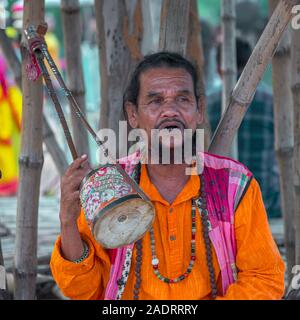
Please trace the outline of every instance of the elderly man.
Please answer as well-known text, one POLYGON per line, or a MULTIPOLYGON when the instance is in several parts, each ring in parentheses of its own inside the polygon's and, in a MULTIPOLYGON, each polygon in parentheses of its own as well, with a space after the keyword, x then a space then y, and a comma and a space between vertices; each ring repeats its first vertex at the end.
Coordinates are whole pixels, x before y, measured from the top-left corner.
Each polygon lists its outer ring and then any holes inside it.
MULTIPOLYGON (((56 242, 51 261, 51 267, 54 278, 65 295, 73 299, 243 299, 280 299, 284 291, 284 265, 270 231, 258 183, 247 168, 241 164, 230 159, 205 153, 203 171, 198 175, 186 175, 188 163, 176 164, 172 162, 168 164, 145 164, 137 161, 141 154, 137 153, 119 161, 126 164, 136 163, 139 168, 137 179, 141 188, 149 196, 156 210, 155 220, 150 230, 142 239, 131 245, 116 249, 106 250, 94 239, 87 224, 78 199, 80 183, 88 169, 87 158, 84 156, 74 161, 62 179, 60 216, 61 224, 61 234, 56 242)), ((196 70, 191 63, 178 54, 163 52, 159 52, 145 57, 134 72, 124 97, 124 108, 131 127, 144 129, 150 138, 152 129, 177 129, 183 132, 186 128, 194 131, 203 118, 203 98, 199 96, 196 70)), ((133 169, 126 169, 130 175, 133 169)), ((149 143, 149 150, 151 154, 151 143, 149 143)), ((129 165, 124 168, 133 168, 129 165)))

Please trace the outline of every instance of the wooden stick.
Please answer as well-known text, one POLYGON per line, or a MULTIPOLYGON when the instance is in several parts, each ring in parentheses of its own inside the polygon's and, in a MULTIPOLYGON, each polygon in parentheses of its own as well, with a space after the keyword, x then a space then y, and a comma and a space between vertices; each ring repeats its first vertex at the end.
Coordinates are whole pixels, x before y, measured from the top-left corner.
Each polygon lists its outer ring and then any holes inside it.
MULTIPOLYGON (((186 57, 190 60, 196 65, 198 70, 199 88, 199 92, 201 96, 205 97, 205 82, 204 75, 205 77, 204 66, 204 55, 202 42, 201 31, 200 18, 199 20, 197 1, 195 0, 191 0, 190 6, 189 17, 189 26, 187 46, 187 52, 186 57)), ((207 111, 205 107, 204 113, 204 117, 203 124, 199 125, 199 129, 204 129, 205 131, 204 140, 205 150, 207 150, 211 139, 211 131, 208 119, 207 111)), ((202 105, 205 105, 204 101, 202 105)))
POLYGON ((294 219, 296 236, 295 237, 295 264, 300 266, 300 30, 292 30, 292 45, 291 49, 292 63, 292 89, 294 108, 293 114, 294 122, 294 173, 295 175, 294 184, 296 196, 295 197, 295 212, 294 219))
MULTIPOLYGON (((229 104, 232 91, 233 90, 237 80, 237 67, 236 44, 236 10, 235 8, 236 4, 236 0, 222 0, 221 4, 222 32, 223 36, 222 47, 222 74, 223 78, 222 97, 222 115, 226 110, 226 108, 229 104)), ((231 157, 238 160, 238 138, 236 134, 231 147, 231 157)))
MULTIPOLYGON (((284 221, 284 229, 287 264, 287 274, 289 281, 292 276, 291 270, 295 262, 295 240, 294 217, 294 186, 293 151, 294 142, 293 131, 293 107, 291 87, 291 77, 290 34, 288 29, 283 35, 272 60, 273 95, 274 99, 274 120, 275 142, 275 149, 279 166, 280 178, 280 184, 281 204, 284 221)), ((278 0, 269 0, 271 14, 279 2, 278 0)))
POLYGON ((141 43, 141 51, 143 55, 149 54, 153 50, 154 46, 154 34, 151 16, 151 0, 141 0, 142 11, 143 29, 143 35, 141 43))
POLYGON ((7 290, 6 275, 6 271, 4 266, 4 262, 1 243, 1 237, 0 239, 0 301, 3 300, 8 300, 9 298, 9 296, 7 290))
POLYGON ((7 62, 9 66, 13 73, 15 80, 15 82, 20 89, 22 90, 21 85, 22 87, 22 82, 21 65, 10 40, 7 36, 4 29, 0 29, 0 46, 7 62))
MULTIPOLYGON (((291 54, 291 67, 292 74, 291 89, 293 97, 294 139, 294 185, 295 193, 294 214, 295 236, 295 265, 300 265, 300 30, 291 30, 292 37, 291 54)), ((286 299, 291 300, 300 300, 300 289, 298 285, 295 287, 294 285, 298 283, 298 274, 292 273, 294 274, 290 275, 295 277, 291 279, 289 276, 289 285, 287 289, 286 299)))
POLYGON ((284 31, 292 16, 292 7, 300 2, 299 0, 281 0, 278 5, 266 27, 255 48, 239 80, 232 93, 230 102, 213 137, 209 150, 211 153, 228 156, 233 139, 252 100, 259 81, 260 81, 267 66, 276 49, 280 39, 284 31))
POLYGON ((38 53, 40 54, 36 54, 37 60, 39 64, 48 92, 53 102, 59 118, 61 124, 70 150, 72 155, 73 160, 77 159, 78 158, 78 154, 75 146, 66 120, 61 106, 54 89, 50 76, 46 67, 43 60, 43 56, 41 52, 38 53))
MULTIPOLYGON (((95 0, 95 6, 99 49, 101 77, 101 95, 100 128, 110 128, 115 132, 118 140, 119 134, 119 121, 124 119, 122 107, 123 99, 123 95, 133 68, 142 57, 141 48, 141 42, 143 35, 141 0, 132 1, 116 0, 107 1, 103 0, 95 0)), ((127 146, 119 145, 119 157, 127 153, 127 146)))
POLYGON ((68 167, 69 166, 65 156, 60 147, 57 141, 53 131, 50 126, 50 125, 45 117, 45 115, 43 115, 43 140, 49 153, 54 161, 54 163, 58 172, 59 172, 60 176, 64 175, 68 167))
POLYGON ((95 0, 95 12, 97 27, 97 32, 99 55, 99 64, 100 70, 99 70, 101 82, 101 88, 99 88, 101 95, 100 117, 99 124, 99 128, 108 128, 109 116, 109 109, 108 90, 109 92, 108 76, 106 52, 107 48, 106 47, 106 38, 104 18, 103 5, 104 4, 102 0, 95 0))
POLYGON ((188 34, 189 24, 189 20, 190 0, 163 0, 162 6, 161 19, 161 23, 159 45, 159 50, 165 50, 179 53, 183 55, 186 54, 188 34))
MULTIPOLYGON (((81 38, 82 32, 81 28, 80 7, 78 0, 61 0, 61 6, 65 54, 66 62, 67 80, 68 86, 83 113, 86 114, 85 95, 85 85, 83 75, 81 52, 81 38)), ((72 131, 75 145, 79 155, 85 154, 89 155, 89 145, 87 132, 74 112, 71 112, 72 131)))
MULTIPOLYGON (((25 299, 35 299, 36 291, 37 248, 37 229, 38 211, 40 180, 43 163, 42 136, 42 127, 43 87, 41 78, 34 83, 28 80, 27 77, 22 77, 23 99, 22 131, 21 136, 21 154, 19 159, 20 167, 20 181, 19 185, 16 228, 16 238, 15 257, 14 262, 15 268, 14 272, 15 284, 14 298, 18 300, 25 299)), ((24 1, 23 26, 24 29, 32 24, 37 25, 43 22, 44 18, 44 0, 35 2, 31 1, 24 1)), ((23 39, 21 44, 23 61, 22 64, 22 74, 26 74, 26 63, 25 59, 28 53, 23 39)))

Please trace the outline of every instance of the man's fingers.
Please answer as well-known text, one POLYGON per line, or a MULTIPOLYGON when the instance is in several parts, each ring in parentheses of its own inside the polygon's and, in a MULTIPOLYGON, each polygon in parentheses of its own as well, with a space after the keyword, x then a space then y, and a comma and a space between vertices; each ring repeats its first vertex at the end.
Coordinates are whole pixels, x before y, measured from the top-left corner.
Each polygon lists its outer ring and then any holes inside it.
POLYGON ((83 155, 83 156, 75 160, 74 161, 69 167, 64 175, 67 176, 74 174, 72 173, 78 170, 83 168, 84 167, 86 162, 88 162, 88 157, 85 155, 83 155))
POLYGON ((77 171, 80 175, 84 174, 82 175, 87 175, 92 169, 90 165, 89 161, 85 161, 87 162, 84 162, 81 166, 76 172, 77 174, 77 171))
POLYGON ((71 171, 76 170, 82 167, 82 165, 86 162, 88 158, 86 154, 83 155, 79 158, 75 159, 73 163, 70 166, 68 170, 71 171))

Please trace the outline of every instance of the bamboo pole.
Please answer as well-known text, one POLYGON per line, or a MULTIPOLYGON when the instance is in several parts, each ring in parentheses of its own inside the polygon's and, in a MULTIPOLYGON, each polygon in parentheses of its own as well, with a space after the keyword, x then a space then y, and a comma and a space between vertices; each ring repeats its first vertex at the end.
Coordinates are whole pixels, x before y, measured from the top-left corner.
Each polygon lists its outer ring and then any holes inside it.
MULTIPOLYGON (((290 34, 288 29, 283 35, 277 50, 274 55, 272 62, 272 78, 273 86, 274 108, 275 148, 277 158, 279 166, 280 176, 280 187, 282 211, 283 211, 285 240, 287 264, 287 271, 289 281, 292 275, 291 270, 295 262, 295 240, 294 217, 294 187, 293 189, 294 181, 293 158, 293 146, 294 142, 293 131, 293 106, 291 88, 291 77, 290 34)), ((269 0, 270 10, 271 14, 277 6, 278 0, 269 0)))
MULTIPOLYGON (((5 270, 3 254, 2 250, 1 237, 0 238, 0 300, 8 300, 8 296, 6 288, 7 288, 6 274, 6 270, 5 270)), ((0 180, 2 177, 2 173, 0 169, 0 180)))
POLYGON ((292 7, 300 2, 299 0, 281 0, 269 21, 252 54, 232 93, 230 102, 223 116, 213 137, 209 148, 209 152, 225 156, 228 155, 233 139, 252 100, 259 81, 260 81, 267 66, 276 49, 280 39, 284 31, 292 16, 292 7))
MULTIPOLYGON (((293 106, 294 128, 294 187, 295 193, 294 214, 295 236, 295 260, 294 262, 296 266, 300 266, 300 30, 291 30, 292 37, 291 52, 291 68, 292 73, 291 90, 293 97, 293 106)), ((286 292, 285 298, 288 300, 299 300, 300 298, 299 275, 297 267, 292 274, 286 292)))
POLYGON ((152 0, 141 0, 142 9, 143 25, 143 36, 141 44, 141 51, 143 55, 145 55, 152 51, 154 46, 154 34, 151 16, 151 6, 150 1, 152 0))
MULTIPOLYGON (((60 175, 64 174, 68 166, 66 158, 60 147, 52 130, 45 115, 43 117, 43 139, 46 146, 60 175)), ((22 70, 21 64, 18 58, 10 40, 6 35, 4 30, 0 30, 0 46, 2 50, 6 60, 11 69, 15 79, 15 82, 22 92, 22 77, 21 68, 22 70)))
MULTIPOLYGON (((236 45, 236 10, 235 8, 236 4, 236 0, 222 0, 221 5, 222 33, 223 35, 221 61, 223 78, 222 97, 222 115, 226 110, 226 108, 229 104, 232 91, 233 90, 237 80, 237 68, 236 45)), ((236 134, 231 147, 231 157, 238 160, 238 138, 236 134)))
POLYGON ((186 54, 188 34, 189 24, 190 0, 163 0, 162 6, 161 17, 161 22, 159 44, 159 49, 168 51, 175 52, 185 55, 186 54))
MULTIPOLYGON (((129 77, 134 65, 142 58, 141 47, 141 41, 143 36, 141 0, 134 0, 130 1, 120 0, 113 0, 109 1, 101 0, 97 0, 95 3, 98 42, 100 54, 101 97, 100 124, 100 128, 110 128, 115 132, 117 137, 119 132, 119 121, 123 118, 122 105, 123 96, 129 77)), ((119 151, 122 153, 128 150, 122 150, 127 146, 120 146, 119 151)))
MULTIPOLYGON (((61 7, 63 27, 65 54, 67 69, 67 79, 69 88, 81 109, 84 114, 86 113, 85 98, 85 87, 83 75, 81 52, 81 28, 80 9, 79 0, 61 0, 61 7)), ((80 120, 72 110, 71 112, 72 131, 75 145, 79 155, 85 154, 89 155, 89 150, 88 135, 80 120)))
POLYGON ((100 117, 99 128, 107 128, 108 126, 109 113, 108 88, 108 78, 106 46, 106 41, 105 28, 103 7, 104 3, 103 1, 95 0, 94 7, 95 5, 95 9, 97 28, 97 34, 99 53, 99 59, 101 86, 100 90, 101 94, 100 117))
POLYGON ((294 216, 295 232, 295 264, 300 266, 300 30, 292 30, 292 45, 291 49, 292 65, 292 90, 294 107, 293 111, 294 123, 294 169, 295 174, 294 178, 295 196, 295 212, 294 216))
MULTIPOLYGON (((34 299, 36 294, 37 253, 37 233, 38 211, 40 180, 43 163, 42 136, 42 119, 43 93, 42 80, 41 78, 35 82, 30 82, 26 76, 22 77, 23 99, 22 131, 21 134, 21 153, 19 158, 20 168, 20 180, 18 194, 17 216, 16 223, 16 240, 14 264, 15 265, 14 274, 15 283, 14 298, 18 300, 21 299, 34 299)), ((44 1, 37 2, 29 1, 24 1, 23 26, 23 30, 32 24, 37 25, 44 22, 44 1)), ((28 52, 26 48, 24 36, 21 43, 22 63, 22 74, 26 74, 26 58, 28 58, 28 52)))
MULTIPOLYGON (((191 0, 190 4, 189 17, 189 26, 187 44, 187 58, 193 62, 197 66, 199 83, 199 92, 203 100, 203 105, 205 105, 204 99, 205 93, 205 87, 204 74, 205 76, 204 67, 204 55, 202 43, 201 32, 201 27, 198 12, 197 0, 191 0)), ((206 108, 203 110, 204 114, 204 119, 203 124, 199 125, 199 129, 204 129, 204 144, 205 150, 207 150, 211 139, 211 132, 207 114, 206 108)))
MULTIPOLYGON (((4 262, 1 243, 1 237, 0 239, 0 300, 8 300, 9 298, 9 296, 6 287, 7 289, 6 278, 6 271, 4 266, 4 262)), ((0 178, 1 180, 1 176, 0 178)))
POLYGON ((154 1, 150 0, 149 2, 151 11, 151 15, 153 32, 153 45, 152 52, 156 52, 158 50, 159 46, 160 27, 161 17, 162 0, 158 0, 154 1))
POLYGON ((10 40, 7 36, 4 29, 0 29, 0 46, 3 54, 14 76, 15 82, 16 84, 20 89, 22 92, 22 79, 21 68, 21 64, 17 56, 10 40))

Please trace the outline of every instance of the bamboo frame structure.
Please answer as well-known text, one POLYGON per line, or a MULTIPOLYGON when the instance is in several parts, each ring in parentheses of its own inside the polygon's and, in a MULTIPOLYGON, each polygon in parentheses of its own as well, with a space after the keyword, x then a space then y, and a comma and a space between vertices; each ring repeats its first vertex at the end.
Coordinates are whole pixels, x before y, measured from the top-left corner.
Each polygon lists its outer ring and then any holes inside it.
POLYGON ((292 17, 292 7, 300 2, 299 0, 281 0, 278 5, 269 21, 250 58, 231 95, 230 102, 221 120, 213 137, 209 148, 209 152, 225 156, 229 154, 231 145, 235 135, 252 100, 259 81, 260 81, 267 66, 276 49, 281 37, 292 17))
MULTIPOLYGON (((42 78, 33 83, 23 76, 22 80, 23 96, 23 116, 22 114, 21 153, 19 158, 20 168, 20 180, 18 194, 17 216, 16 227, 16 240, 14 266, 14 275, 15 283, 14 298, 18 300, 26 300, 35 299, 36 293, 37 251, 37 232, 38 210, 40 182, 41 173, 43 162, 42 135, 43 93, 42 78)), ((44 22, 44 1, 32 2, 34 1, 24 1, 23 26, 23 30, 31 24, 37 25, 44 22)), ((22 59, 22 74, 26 74, 26 60, 28 57, 28 52, 23 38, 21 45, 22 59)))
MULTIPOLYGON (((66 63, 67 78, 68 86, 74 97, 78 103, 83 114, 86 114, 85 95, 85 87, 83 73, 81 53, 81 24, 79 0, 61 0, 61 7, 63 27, 64 42, 66 63)), ((89 155, 89 147, 87 131, 83 127, 80 121, 74 112, 71 112, 72 131, 75 145, 79 155, 85 154, 89 155)))

